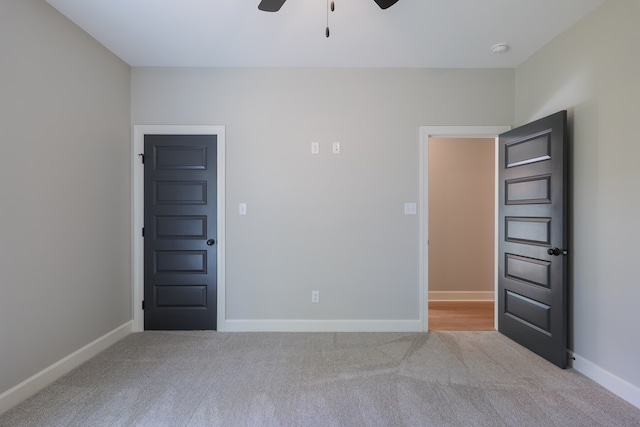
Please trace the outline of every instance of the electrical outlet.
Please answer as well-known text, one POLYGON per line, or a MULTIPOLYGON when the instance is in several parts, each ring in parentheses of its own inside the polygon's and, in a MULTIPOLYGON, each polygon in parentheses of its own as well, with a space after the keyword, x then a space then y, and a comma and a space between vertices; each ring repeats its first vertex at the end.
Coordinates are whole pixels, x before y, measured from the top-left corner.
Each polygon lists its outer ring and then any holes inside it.
POLYGON ((311 142, 311 153, 314 154, 318 154, 319 152, 319 143, 317 142, 311 142))
POLYGON ((339 142, 333 142, 332 147, 332 153, 335 154, 340 154, 341 150, 341 146, 339 142))
POLYGON ((312 291, 311 300, 312 303, 319 303, 319 291, 312 291))

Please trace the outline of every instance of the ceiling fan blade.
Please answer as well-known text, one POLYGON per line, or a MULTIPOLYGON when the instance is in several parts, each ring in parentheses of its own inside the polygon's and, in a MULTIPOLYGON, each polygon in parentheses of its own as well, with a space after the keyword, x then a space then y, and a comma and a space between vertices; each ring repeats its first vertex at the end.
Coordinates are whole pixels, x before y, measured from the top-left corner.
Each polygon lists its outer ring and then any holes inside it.
POLYGON ((382 9, 386 9, 395 4, 398 0, 374 0, 379 6, 382 9))
POLYGON ((258 8, 260 10, 270 12, 275 12, 279 11, 282 6, 285 2, 287 0, 262 0, 259 5, 258 8))

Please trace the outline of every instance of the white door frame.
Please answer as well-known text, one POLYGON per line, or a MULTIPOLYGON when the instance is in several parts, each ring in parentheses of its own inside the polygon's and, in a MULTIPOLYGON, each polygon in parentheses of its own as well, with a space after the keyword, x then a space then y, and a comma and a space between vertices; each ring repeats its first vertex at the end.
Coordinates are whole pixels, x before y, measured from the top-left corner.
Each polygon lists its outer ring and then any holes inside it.
POLYGON ((132 247, 132 298, 133 332, 139 332, 144 330, 144 313, 142 309, 142 303, 144 296, 144 240, 142 236, 142 229, 144 225, 144 169, 139 154, 144 153, 144 134, 217 135, 217 236, 216 240, 217 250, 217 331, 224 331, 226 327, 225 322, 226 317, 225 308, 225 200, 225 127, 216 125, 135 125, 133 131, 131 160, 132 158, 132 247))
MULTIPOLYGON (((429 293, 428 274, 429 263, 428 256, 428 199, 428 146, 430 138, 495 138, 495 232, 494 295, 497 294, 497 278, 498 260, 497 256, 498 244, 498 135, 511 129, 511 126, 420 126, 420 192, 419 197, 420 227, 420 247, 419 251, 420 259, 420 275, 421 317, 424 332, 428 331, 428 297, 429 293)), ((497 330, 497 312, 498 308, 496 303, 494 313, 494 326, 497 330)))

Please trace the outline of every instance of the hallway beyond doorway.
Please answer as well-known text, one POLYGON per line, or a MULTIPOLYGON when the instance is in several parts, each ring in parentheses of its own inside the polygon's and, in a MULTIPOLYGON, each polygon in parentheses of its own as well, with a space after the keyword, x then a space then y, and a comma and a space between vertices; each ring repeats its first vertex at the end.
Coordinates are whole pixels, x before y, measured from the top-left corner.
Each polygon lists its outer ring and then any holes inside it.
POLYGON ((494 301, 429 301, 429 331, 494 331, 494 301))

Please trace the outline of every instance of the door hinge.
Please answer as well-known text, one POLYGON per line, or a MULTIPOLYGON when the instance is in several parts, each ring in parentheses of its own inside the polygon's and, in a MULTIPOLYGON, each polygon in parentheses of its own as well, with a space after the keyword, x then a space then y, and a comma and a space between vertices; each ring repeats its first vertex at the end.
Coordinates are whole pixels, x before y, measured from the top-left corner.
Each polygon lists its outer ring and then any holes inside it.
POLYGON ((145 229, 146 228, 142 227, 142 231, 141 234, 143 238, 145 235, 145 229))
POLYGON ((142 310, 145 310, 145 302, 143 299, 141 304, 142 310))
POLYGON ((142 164, 146 163, 145 162, 145 155, 142 153, 138 154, 138 155, 141 159, 142 164))

